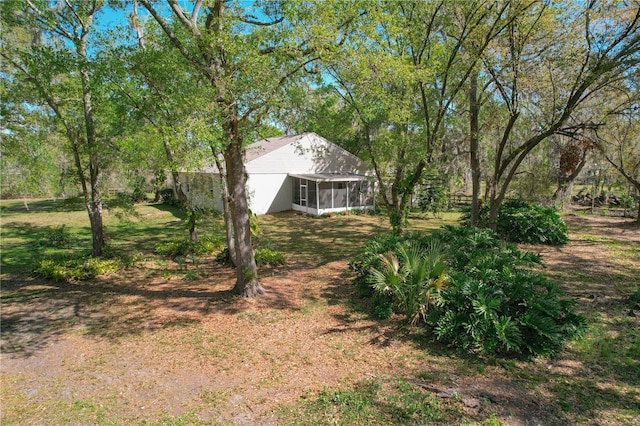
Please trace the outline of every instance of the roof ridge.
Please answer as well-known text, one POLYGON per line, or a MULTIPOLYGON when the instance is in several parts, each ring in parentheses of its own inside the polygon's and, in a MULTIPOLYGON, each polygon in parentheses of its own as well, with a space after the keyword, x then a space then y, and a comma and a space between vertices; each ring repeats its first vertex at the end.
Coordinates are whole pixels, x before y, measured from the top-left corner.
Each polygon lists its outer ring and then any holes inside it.
POLYGON ((245 162, 248 162, 265 155, 299 140, 313 133, 314 132, 306 132, 301 134, 277 136, 263 139, 248 145, 245 152, 245 162))

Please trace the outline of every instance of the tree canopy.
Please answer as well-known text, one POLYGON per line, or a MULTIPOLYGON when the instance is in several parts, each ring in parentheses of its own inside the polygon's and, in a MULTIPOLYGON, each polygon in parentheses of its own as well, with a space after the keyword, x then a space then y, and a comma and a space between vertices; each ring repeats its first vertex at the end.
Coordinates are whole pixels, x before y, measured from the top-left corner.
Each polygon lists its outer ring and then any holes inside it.
POLYGON ((316 131, 372 164, 380 200, 396 233, 402 233, 408 210, 421 185, 436 177, 448 188, 471 180, 473 199, 471 222, 475 223, 482 198, 490 207, 493 224, 501 203, 515 191, 543 196, 557 183, 556 198, 580 174, 591 157, 607 162, 636 192, 640 191, 637 138, 640 47, 640 6, 637 2, 601 1, 551 3, 537 0, 469 1, 269 1, 241 2, 222 0, 184 2, 141 0, 131 2, 28 0, 2 3, 2 150, 3 175, 11 177, 11 194, 68 193, 76 186, 83 195, 93 234, 93 255, 100 256, 103 250, 102 207, 106 175, 126 175, 130 185, 138 185, 142 175, 171 173, 178 199, 181 195, 179 171, 214 163, 223 171, 228 247, 237 268, 236 292, 251 297, 262 294, 252 246, 243 152, 250 142, 277 133, 316 131), (105 28, 107 16, 117 16, 118 28, 105 28))

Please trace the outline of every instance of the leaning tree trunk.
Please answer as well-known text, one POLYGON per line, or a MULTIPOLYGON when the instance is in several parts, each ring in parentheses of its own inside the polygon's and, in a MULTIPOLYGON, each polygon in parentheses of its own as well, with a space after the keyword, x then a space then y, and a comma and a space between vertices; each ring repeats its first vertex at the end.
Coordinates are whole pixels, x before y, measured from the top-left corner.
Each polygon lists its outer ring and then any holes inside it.
MULTIPOLYGON (((252 246, 250 228, 246 190, 246 176, 241 142, 236 138, 230 138, 231 142, 225 149, 224 155, 227 168, 227 181, 229 192, 229 203, 233 225, 236 257, 236 282, 233 291, 242 296, 252 298, 265 293, 259 282, 257 267, 252 246)), ((229 132, 234 136, 237 132, 229 132)))
POLYGON ((470 221, 472 226, 476 226, 479 222, 480 209, 481 173, 479 155, 479 107, 477 93, 478 71, 476 70, 470 77, 469 104, 469 119, 470 141, 470 163, 472 178, 472 193, 471 214, 470 221))
POLYGON ((212 146, 212 151, 216 165, 219 172, 221 188, 221 198, 223 209, 223 213, 225 224, 226 235, 228 251, 228 260, 234 268, 237 266, 236 255, 236 248, 233 223, 231 215, 230 197, 224 165, 223 164, 218 157, 216 150, 212 146))
MULTIPOLYGON (((89 153, 89 174, 90 194, 86 194, 86 185, 82 187, 85 189, 85 199, 89 216, 92 234, 92 255, 96 257, 102 256, 105 243, 104 234, 102 212, 102 198, 99 186, 101 171, 99 164, 99 150, 97 133, 93 114, 89 73, 86 69, 81 69, 80 73, 83 95, 83 105, 86 136, 89 153)), ((84 59, 86 56, 84 38, 78 48, 79 55, 84 59)))

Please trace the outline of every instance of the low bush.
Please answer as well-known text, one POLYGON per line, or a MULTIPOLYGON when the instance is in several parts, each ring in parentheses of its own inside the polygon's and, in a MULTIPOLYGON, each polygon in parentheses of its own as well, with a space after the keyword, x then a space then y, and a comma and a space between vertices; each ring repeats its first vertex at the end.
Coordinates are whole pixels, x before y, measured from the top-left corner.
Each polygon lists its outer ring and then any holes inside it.
POLYGON ((43 237, 39 240, 39 245, 46 248, 53 247, 57 248, 69 246, 72 242, 73 238, 69 230, 64 224, 59 226, 49 227, 45 229, 43 237))
POLYGON ((257 264, 261 266, 280 266, 286 264, 286 261, 284 253, 266 248, 256 249, 255 255, 255 259, 257 264))
POLYGON ((215 257, 216 262, 220 263, 220 264, 228 266, 232 266, 231 260, 228 247, 224 247, 215 257))
POLYGON ((395 249, 400 241, 404 240, 403 238, 393 234, 385 234, 373 238, 366 243, 360 253, 348 263, 349 269, 357 274, 353 280, 363 292, 363 295, 371 295, 373 290, 370 284, 369 273, 371 269, 380 265, 381 261, 380 256, 395 249))
POLYGON ((174 196, 174 191, 170 188, 159 189, 158 193, 160 200, 163 204, 166 204, 172 206, 179 206, 180 202, 178 198, 174 196))
MULTIPOLYGON (((499 236, 506 241, 519 243, 534 244, 562 245, 568 243, 567 227, 556 208, 543 206, 535 203, 531 203, 521 200, 507 200, 501 204, 498 215, 496 229, 499 236)), ((489 206, 484 206, 480 211, 479 226, 489 227, 489 206)), ((463 223, 468 224, 470 217, 469 211, 463 215, 463 223)))
MULTIPOLYGON (((266 248, 256 249, 254 254, 257 266, 280 266, 286 264, 286 258, 284 253, 266 248)), ((226 247, 216 255, 216 261, 227 266, 231 266, 228 247, 226 247)))
POLYGON ((127 266, 124 260, 116 258, 107 259, 105 258, 83 257, 63 260, 47 259, 39 260, 32 274, 56 281, 81 281, 90 279, 100 275, 104 275, 116 272, 127 266))
POLYGON ((495 234, 485 229, 448 227, 439 233, 439 238, 448 243, 449 251, 451 284, 438 293, 439 299, 427 317, 427 324, 433 331, 437 339, 463 352, 488 354, 499 353, 503 354, 548 355, 559 351, 566 342, 580 334, 585 328, 585 319, 572 311, 575 301, 564 299, 561 288, 541 274, 530 269, 541 261, 539 256, 518 250, 515 246, 498 241, 495 234))
MULTIPOLYGON (((397 311, 405 315, 411 324, 416 324, 418 320, 425 317, 427 310, 434 300, 435 296, 447 281, 447 277, 443 260, 444 253, 442 247, 435 238, 425 250, 418 242, 411 242, 399 243, 393 251, 380 255, 381 263, 380 267, 373 267, 370 272, 370 279, 374 290, 379 296, 389 295, 397 307, 397 311)), ((379 310, 385 305, 375 307, 379 310)))
POLYGON ((193 242, 189 239, 185 239, 170 241, 159 243, 155 246, 155 252, 158 254, 168 256, 174 258, 174 257, 190 255, 204 255, 209 254, 219 249, 222 245, 222 243, 219 239, 205 236, 200 238, 198 242, 193 242))
POLYGON ((390 293, 385 293, 375 292, 372 283, 371 271, 382 266, 382 256, 387 253, 395 251, 399 244, 411 241, 419 241, 425 238, 417 234, 408 234, 401 236, 393 234, 385 234, 373 238, 366 243, 359 255, 358 255, 349 262, 349 269, 356 274, 353 281, 360 296, 371 300, 373 316, 378 319, 388 319, 393 313, 394 309, 394 296, 390 293))
POLYGON ((359 288, 366 284, 372 289, 367 295, 372 299, 374 316, 390 315, 389 304, 395 312, 406 314, 415 324, 416 312, 422 318, 436 340, 467 353, 515 355, 547 355, 559 351, 566 342, 579 334, 585 327, 584 319, 573 312, 574 301, 564 299, 560 287, 531 268, 542 261, 538 255, 518 250, 514 245, 501 241, 495 233, 486 229, 449 226, 429 236, 414 234, 405 237, 381 236, 370 241, 359 255, 349 265, 356 274, 355 281, 359 288), (421 274, 419 264, 409 257, 415 257, 424 261, 435 245, 439 260, 430 263, 433 268, 418 281, 413 277, 421 274), (405 302, 412 297, 414 308, 408 309, 405 302), (416 251, 415 255, 407 256, 407 251, 416 251), (417 286, 407 284, 414 281, 422 284, 417 286), (395 291, 394 286, 403 290, 395 291))

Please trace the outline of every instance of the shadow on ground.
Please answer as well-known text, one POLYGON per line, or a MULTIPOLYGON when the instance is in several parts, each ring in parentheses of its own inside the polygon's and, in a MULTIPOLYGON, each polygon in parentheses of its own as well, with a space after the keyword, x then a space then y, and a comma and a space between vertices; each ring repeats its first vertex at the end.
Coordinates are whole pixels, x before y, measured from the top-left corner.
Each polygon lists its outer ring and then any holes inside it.
MULTIPOLYGON (((251 307, 251 302, 232 293, 235 270, 217 265, 211 260, 212 267, 201 267, 198 279, 186 280, 178 274, 164 278, 156 272, 138 268, 134 271, 128 270, 109 276, 82 282, 56 282, 20 275, 5 277, 2 284, 2 352, 15 356, 30 357, 68 332, 75 331, 94 338, 112 340, 169 327, 186 326, 202 322, 209 314, 224 315, 235 315, 251 307), (139 277, 131 279, 137 273, 139 277)), ((271 309, 298 309, 291 302, 289 293, 278 288, 270 288, 266 298, 271 309)))

